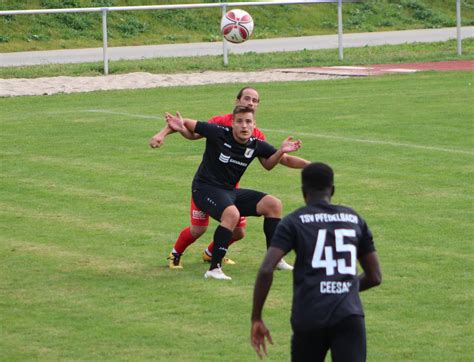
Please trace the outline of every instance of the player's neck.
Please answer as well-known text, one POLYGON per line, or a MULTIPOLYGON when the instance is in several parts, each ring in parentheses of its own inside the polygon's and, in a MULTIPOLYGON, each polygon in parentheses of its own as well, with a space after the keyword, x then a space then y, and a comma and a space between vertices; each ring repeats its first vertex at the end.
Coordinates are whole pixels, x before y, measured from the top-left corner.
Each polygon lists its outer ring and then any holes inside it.
POLYGON ((249 142, 250 138, 250 137, 247 139, 240 138, 238 137, 233 133, 232 134, 234 141, 240 144, 245 145, 249 142))
POLYGON ((308 205, 312 205, 316 204, 321 203, 321 202, 330 204, 331 202, 331 196, 324 192, 316 192, 309 195, 306 195, 305 199, 305 203, 308 205))

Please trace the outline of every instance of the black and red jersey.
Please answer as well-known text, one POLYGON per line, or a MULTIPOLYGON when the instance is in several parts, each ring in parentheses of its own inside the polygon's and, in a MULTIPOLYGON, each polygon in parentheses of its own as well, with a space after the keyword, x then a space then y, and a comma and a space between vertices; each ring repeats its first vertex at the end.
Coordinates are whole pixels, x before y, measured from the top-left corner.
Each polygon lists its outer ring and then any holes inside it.
POLYGON ((204 122, 197 122, 195 132, 206 138, 206 146, 201 163, 197 171, 193 180, 193 186, 198 183, 202 183, 231 190, 235 188, 236 185, 254 158, 259 157, 268 158, 277 151, 273 146, 252 136, 246 144, 242 144, 235 141, 232 132, 232 128, 220 126, 204 122))

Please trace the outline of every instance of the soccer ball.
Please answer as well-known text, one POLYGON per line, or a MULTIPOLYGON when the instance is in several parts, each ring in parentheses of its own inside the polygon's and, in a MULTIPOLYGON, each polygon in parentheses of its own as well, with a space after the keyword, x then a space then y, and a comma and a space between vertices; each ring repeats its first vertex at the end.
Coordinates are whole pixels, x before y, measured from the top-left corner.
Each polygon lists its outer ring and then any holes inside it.
POLYGON ((229 11, 222 17, 220 27, 221 27, 221 31, 225 39, 233 43, 241 43, 249 39, 253 31, 254 25, 253 19, 250 14, 243 10, 239 9, 234 9, 229 11))

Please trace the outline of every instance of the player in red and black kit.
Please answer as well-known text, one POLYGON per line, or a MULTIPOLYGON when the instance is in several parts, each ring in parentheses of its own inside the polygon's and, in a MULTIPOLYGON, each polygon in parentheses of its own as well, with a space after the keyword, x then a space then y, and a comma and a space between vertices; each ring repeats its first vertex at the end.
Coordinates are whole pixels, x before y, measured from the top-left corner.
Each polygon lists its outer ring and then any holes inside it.
POLYGON ((336 362, 358 362, 366 360, 366 339, 364 315, 359 292, 381 284, 381 272, 371 232, 366 223, 353 209, 344 206, 331 204, 331 197, 334 192, 333 171, 328 165, 321 163, 313 163, 302 170, 302 188, 306 206, 300 208, 283 218, 278 226, 257 277, 254 290, 251 337, 252 346, 261 358, 266 351, 265 337, 272 343, 270 334, 262 319, 262 309, 272 283, 274 266, 290 250, 295 250, 296 256, 293 278, 293 301, 291 321, 293 332, 291 352, 292 361, 302 362, 306 361, 323 362, 328 351, 331 350, 332 360, 336 362), (358 260, 364 272, 358 276, 356 266, 358 260))
POLYGON ((235 187, 251 162, 257 157, 265 169, 271 170, 285 153, 297 151, 301 146, 301 140, 294 141, 289 137, 283 141, 280 147, 276 149, 271 145, 252 136, 255 125, 254 110, 246 107, 237 106, 234 110, 232 128, 225 127, 188 119, 184 121, 178 112, 176 116, 166 113, 167 124, 173 129, 179 131, 185 127, 192 132, 198 133, 206 138, 206 147, 200 166, 193 179, 192 190, 193 199, 197 206, 216 220, 220 222, 214 233, 214 241, 215 245, 210 268, 205 274, 206 278, 226 280, 232 279, 221 271, 221 263, 226 253, 233 231, 241 216, 264 216, 263 230, 268 244, 280 220, 282 209, 281 201, 273 196, 255 190, 235 188, 235 187))
MULTIPOLYGON (((173 269, 182 269, 181 257, 187 247, 193 243, 206 232, 209 222, 209 215, 198 208, 191 196, 190 217, 190 225, 181 231, 169 257, 169 267, 173 269)), ((238 92, 235 103, 236 106, 244 106, 256 110, 261 101, 258 93, 253 87, 244 87, 238 92)), ((284 154, 279 163, 291 168, 302 168, 309 164, 309 161, 303 159, 292 155, 284 154)), ((158 148, 163 145, 165 137, 174 132, 167 125, 149 141, 152 148, 158 148)), ((234 232, 230 244, 245 237, 246 218, 242 216, 234 232)), ((228 114, 213 117, 207 122, 228 127, 232 127, 232 114, 228 114)), ((212 257, 213 245, 212 241, 202 254, 204 261, 210 262, 212 257)), ((181 132, 184 137, 193 140, 202 138, 200 134, 192 133, 186 129, 181 132)), ((266 140, 265 134, 255 126, 253 136, 261 140, 266 140)), ((278 269, 287 270, 293 270, 292 266, 288 264, 282 259, 277 266, 278 269)), ((235 264, 231 259, 225 258, 223 262, 226 264, 235 264)))

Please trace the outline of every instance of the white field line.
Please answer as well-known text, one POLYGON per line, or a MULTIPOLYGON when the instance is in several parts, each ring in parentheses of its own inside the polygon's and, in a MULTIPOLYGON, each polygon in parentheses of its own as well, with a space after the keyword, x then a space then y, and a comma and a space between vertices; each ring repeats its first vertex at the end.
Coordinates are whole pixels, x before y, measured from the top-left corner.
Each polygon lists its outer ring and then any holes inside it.
POLYGON ((90 110, 83 110, 78 112, 98 113, 104 113, 109 114, 122 115, 130 117, 146 119, 153 119, 165 121, 164 116, 159 116, 143 115, 139 115, 122 112, 111 111, 109 110, 92 109, 90 110))
POLYGON ((377 144, 391 146, 396 147, 411 148, 434 151, 463 154, 470 155, 474 155, 474 152, 470 151, 452 149, 439 147, 419 145, 415 144, 405 143, 401 143, 386 141, 373 140, 356 138, 340 136, 331 135, 327 135, 315 133, 295 132, 284 130, 265 129, 261 128, 261 130, 266 132, 281 133, 290 136, 299 136, 330 139, 339 140, 349 142, 353 142, 371 144, 377 144))
MULTIPOLYGON (((145 119, 152 119, 165 121, 164 116, 157 116, 137 114, 133 114, 124 112, 119 112, 110 110, 102 109, 78 109, 74 110, 54 111, 50 111, 42 112, 51 115, 67 114, 76 113, 101 113, 117 115, 121 115, 129 117, 145 119)), ((34 114, 42 113, 38 112, 34 114)))
MULTIPOLYGON (((353 142, 369 144, 376 144, 397 147, 410 148, 433 151, 451 153, 470 155, 474 155, 473 151, 460 150, 440 147, 428 146, 406 143, 402 143, 386 141, 374 140, 340 136, 314 133, 296 132, 284 130, 267 129, 261 128, 262 131, 268 132, 279 133, 287 135, 300 136, 316 138, 320 138, 338 140, 348 142, 353 142)), ((73 112, 100 113, 122 115, 136 118, 160 120, 164 121, 164 116, 157 116, 134 114, 103 109, 91 109, 87 110, 78 110, 73 112)))

